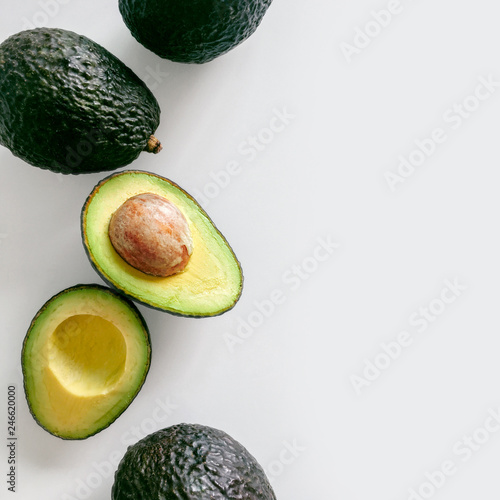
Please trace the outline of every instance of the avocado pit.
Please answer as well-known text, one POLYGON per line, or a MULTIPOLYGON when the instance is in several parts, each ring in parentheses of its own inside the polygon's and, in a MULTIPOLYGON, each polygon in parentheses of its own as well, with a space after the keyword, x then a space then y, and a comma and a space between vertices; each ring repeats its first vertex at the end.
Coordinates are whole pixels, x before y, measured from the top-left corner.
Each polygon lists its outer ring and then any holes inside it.
POLYGON ((180 210, 169 200, 159 195, 152 193, 142 193, 126 200, 113 214, 110 221, 108 231, 111 243, 116 251, 128 264, 144 273, 159 277, 165 277, 178 273, 186 267, 193 250, 193 241, 187 220, 180 210))

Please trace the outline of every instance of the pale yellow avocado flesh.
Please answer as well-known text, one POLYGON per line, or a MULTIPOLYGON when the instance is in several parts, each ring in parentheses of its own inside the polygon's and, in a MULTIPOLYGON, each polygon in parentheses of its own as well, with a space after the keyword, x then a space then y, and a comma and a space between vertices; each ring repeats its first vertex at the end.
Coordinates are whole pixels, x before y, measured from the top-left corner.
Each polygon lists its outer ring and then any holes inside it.
POLYGON ((140 171, 125 171, 108 177, 97 186, 89 197, 82 213, 82 230, 85 247, 93 266, 105 281, 136 300, 149 306, 176 314, 188 316, 214 316, 231 309, 240 297, 243 279, 240 265, 228 243, 196 201, 178 186, 170 181, 157 175, 140 171), (166 277, 156 277, 145 274, 129 265, 117 254, 110 241, 108 234, 108 227, 112 215, 127 199, 138 194, 150 192, 163 196, 176 205, 188 221, 193 241, 193 251, 187 266, 179 273, 166 277))
POLYGON ((116 419, 129 405, 144 382, 150 363, 150 349, 149 334, 142 318, 131 304, 104 287, 91 285, 73 288, 60 293, 52 299, 42 308, 33 321, 26 337, 23 349, 22 360, 26 396, 32 413, 39 424, 52 434, 67 439, 83 439, 100 431, 116 419))

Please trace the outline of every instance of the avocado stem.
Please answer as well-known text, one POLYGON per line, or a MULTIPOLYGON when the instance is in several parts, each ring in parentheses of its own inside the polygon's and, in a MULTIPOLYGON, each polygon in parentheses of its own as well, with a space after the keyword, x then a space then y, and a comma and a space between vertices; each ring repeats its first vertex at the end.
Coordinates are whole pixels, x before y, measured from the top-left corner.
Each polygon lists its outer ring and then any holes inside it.
POLYGON ((159 140, 153 135, 151 135, 144 150, 150 153, 154 153, 155 154, 159 153, 162 149, 162 146, 159 140))

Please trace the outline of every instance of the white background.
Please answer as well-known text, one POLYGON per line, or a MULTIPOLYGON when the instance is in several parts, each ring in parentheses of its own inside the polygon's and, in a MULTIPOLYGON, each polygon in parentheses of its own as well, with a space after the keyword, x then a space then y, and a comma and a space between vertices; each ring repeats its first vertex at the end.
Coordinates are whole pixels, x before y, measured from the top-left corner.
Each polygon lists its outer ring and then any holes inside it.
POLYGON ((28 166, 3 147, 0 151, 0 328, 1 332, 0 443, 1 498, 8 498, 6 432, 7 385, 16 384, 18 405, 17 492, 13 498, 47 500, 110 499, 113 462, 123 454, 127 445, 153 430, 184 421, 220 427, 244 444, 268 472, 279 500, 398 500, 432 498, 443 500, 498 499, 500 492, 500 426, 493 418, 500 406, 500 265, 500 149, 500 36, 498 3, 485 0, 397 1, 275 0, 256 34, 221 59, 197 67, 164 61, 138 44, 124 26, 115 0, 4 0, 0 9, 0 34, 3 39, 32 23, 75 30, 104 45, 147 81, 160 103, 163 117, 157 133, 165 148, 158 156, 143 154, 130 167, 165 175, 199 198, 240 259, 246 277, 243 296, 233 311, 214 319, 185 319, 140 307, 151 330, 153 357, 148 380, 132 405, 110 428, 84 441, 62 441, 40 429, 29 414, 23 395, 19 358, 24 335, 34 314, 50 296, 77 283, 101 283, 86 258, 80 238, 79 218, 82 205, 95 184, 106 175, 62 176, 28 166), (397 174, 401 159, 411 157, 418 165, 390 189, 387 172, 397 174), (334 242, 329 254, 316 250, 321 241, 334 242), (438 128, 439 145, 426 141, 438 128), (428 154, 418 153, 416 142, 427 146, 428 154), (229 177, 228 165, 239 167, 229 177), (403 348, 392 342, 405 339, 403 348), (393 360, 383 350, 392 348, 393 360))

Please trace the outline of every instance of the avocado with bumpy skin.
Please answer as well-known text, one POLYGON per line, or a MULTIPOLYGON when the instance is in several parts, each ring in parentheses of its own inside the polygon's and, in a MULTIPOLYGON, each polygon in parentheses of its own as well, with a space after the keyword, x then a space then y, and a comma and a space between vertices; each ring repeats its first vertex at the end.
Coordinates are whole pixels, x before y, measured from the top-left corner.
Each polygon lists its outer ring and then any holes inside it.
POLYGON ((0 143, 21 159, 34 166, 66 174, 77 174, 112 170, 127 165, 136 159, 142 151, 157 152, 161 149, 160 143, 153 135, 159 125, 160 107, 155 97, 140 78, 127 66, 102 46, 86 37, 70 31, 54 28, 37 28, 15 34, 0 44, 0 143))
POLYGON ((246 448, 226 433, 218 429, 196 424, 178 424, 151 434, 128 448, 115 473, 115 478, 112 490, 112 500, 276 500, 276 497, 263 469, 246 448))
POLYGON ((149 331, 143 317, 133 303, 111 289, 98 285, 76 285, 61 292, 49 299, 37 313, 31 323, 25 338, 22 351, 22 366, 25 393, 29 408, 36 422, 50 433, 63 439, 84 439, 101 431, 118 418, 129 406, 143 385, 150 367, 151 350, 149 331))
POLYGON ((104 281, 137 302, 176 315, 195 317, 205 317, 219 315, 231 309, 239 299, 242 291, 243 279, 241 267, 230 245, 195 199, 173 182, 154 173, 132 170, 112 174, 100 182, 89 195, 82 210, 81 221, 81 230, 84 247, 92 265, 104 281))
POLYGON ((161 57, 177 62, 186 63, 204 63, 210 61, 231 50, 252 35, 260 24, 272 1, 270 0, 119 0, 119 8, 125 23, 133 35, 141 44, 161 57))

